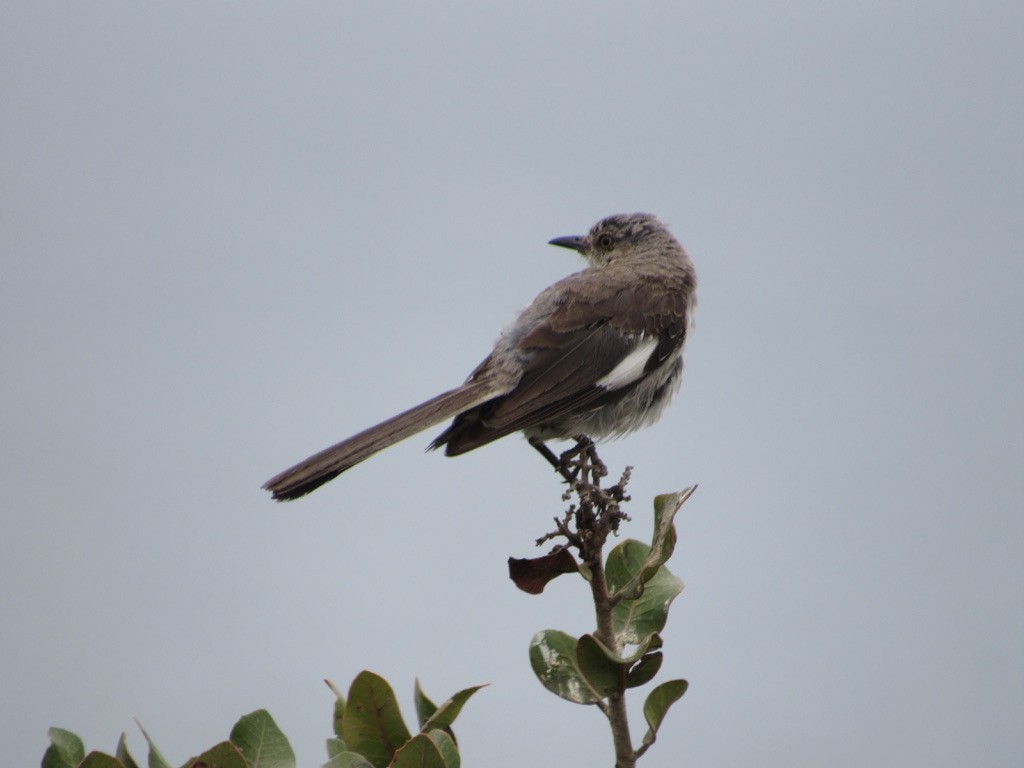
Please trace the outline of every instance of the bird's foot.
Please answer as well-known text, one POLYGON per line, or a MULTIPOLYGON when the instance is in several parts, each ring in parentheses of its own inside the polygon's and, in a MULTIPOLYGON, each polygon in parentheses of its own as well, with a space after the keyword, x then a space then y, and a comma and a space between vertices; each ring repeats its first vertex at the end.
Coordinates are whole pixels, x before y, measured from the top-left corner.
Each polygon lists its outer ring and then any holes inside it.
POLYGON ((608 474, 607 467, 597 455, 595 443, 585 435, 580 435, 575 438, 576 445, 561 454, 558 460, 562 473, 569 483, 573 484, 578 480, 598 487, 601 479, 608 474))

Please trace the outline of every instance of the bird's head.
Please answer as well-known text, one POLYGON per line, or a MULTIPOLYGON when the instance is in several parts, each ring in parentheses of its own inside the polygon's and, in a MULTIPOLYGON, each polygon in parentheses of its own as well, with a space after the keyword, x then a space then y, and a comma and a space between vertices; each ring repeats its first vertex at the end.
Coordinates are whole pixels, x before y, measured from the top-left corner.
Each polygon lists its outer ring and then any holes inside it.
POLYGON ((604 266, 623 259, 631 259, 665 253, 666 249, 682 252, 682 248, 668 230, 654 215, 645 213, 610 215, 595 224, 587 235, 558 237, 548 241, 553 245, 574 249, 595 266, 604 266))

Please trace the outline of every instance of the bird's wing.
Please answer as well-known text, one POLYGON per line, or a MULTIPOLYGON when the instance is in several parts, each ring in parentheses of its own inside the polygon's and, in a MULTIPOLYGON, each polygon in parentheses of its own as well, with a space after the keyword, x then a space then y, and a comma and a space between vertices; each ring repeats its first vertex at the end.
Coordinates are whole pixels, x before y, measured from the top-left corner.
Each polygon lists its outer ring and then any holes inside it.
POLYGON ((554 318, 542 323, 522 340, 521 345, 534 353, 515 389, 494 402, 483 416, 484 423, 493 429, 514 431, 620 397, 629 391, 648 373, 674 354, 683 341, 681 334, 675 335, 671 327, 657 327, 653 324, 642 330, 626 329, 606 318, 595 319, 591 324, 559 331, 554 318))
POLYGON ((589 302, 583 292, 556 308, 522 337, 518 346, 530 354, 517 384, 510 392, 459 415, 450 427, 434 443, 434 448, 445 444, 448 455, 462 453, 516 431, 610 402, 624 396, 649 372, 674 356, 683 343, 687 324, 686 308, 676 308, 671 287, 631 283, 614 292, 605 292, 599 300, 589 302))

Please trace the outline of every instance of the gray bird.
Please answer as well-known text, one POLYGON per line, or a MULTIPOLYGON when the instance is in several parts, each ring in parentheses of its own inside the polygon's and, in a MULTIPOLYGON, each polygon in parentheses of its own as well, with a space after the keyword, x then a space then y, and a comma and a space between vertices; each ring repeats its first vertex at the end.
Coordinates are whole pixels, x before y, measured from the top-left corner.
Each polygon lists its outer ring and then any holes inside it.
POLYGON ((577 250, 590 265, 548 287, 503 331, 490 355, 470 374, 465 383, 324 450, 270 479, 263 486, 278 501, 301 497, 384 448, 453 417, 452 423, 430 445, 431 450, 444 447, 446 456, 456 456, 520 430, 549 460, 553 456, 542 441, 555 438, 618 437, 655 422, 679 388, 683 368, 682 353, 696 303, 696 275, 691 259, 665 226, 652 214, 611 215, 595 224, 587 235, 554 238, 550 244, 577 250))

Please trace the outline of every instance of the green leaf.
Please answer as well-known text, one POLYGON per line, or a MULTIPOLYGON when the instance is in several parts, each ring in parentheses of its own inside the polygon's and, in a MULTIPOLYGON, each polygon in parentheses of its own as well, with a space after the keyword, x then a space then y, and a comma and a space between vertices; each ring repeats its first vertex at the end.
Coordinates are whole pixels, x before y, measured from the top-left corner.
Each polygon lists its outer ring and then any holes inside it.
POLYGON ((543 630, 535 635, 531 641, 529 652, 531 665, 535 674, 543 685, 551 692, 569 701, 580 704, 592 704, 602 699, 601 693, 594 688, 579 668, 577 657, 577 639, 569 634, 556 630, 543 630))
POLYGON ((663 654, 659 651, 654 651, 645 654, 635 666, 629 671, 626 681, 626 687, 631 688, 638 687, 647 683, 655 676, 660 669, 663 659, 663 654))
POLYGON ((343 738, 349 749, 363 755, 378 768, 384 768, 390 764, 397 750, 411 739, 411 735, 402 719, 393 690, 384 679, 369 671, 363 671, 356 678, 350 687, 343 720, 343 738))
POLYGON ((434 743, 442 757, 444 762, 445 768, 460 768, 461 760, 457 746, 452 736, 447 732, 443 730, 431 730, 426 734, 434 743))
POLYGON ((326 740, 326 746, 328 758, 332 758, 338 755, 348 751, 347 747, 342 739, 336 738, 330 738, 326 740))
POLYGON ((586 679, 590 686, 602 699, 614 694, 624 692, 626 666, 614 654, 589 633, 579 637, 576 648, 577 663, 580 671, 586 679))
POLYGON ((288 741, 267 711, 260 709, 242 717, 231 731, 230 740, 238 748, 252 768, 295 768, 296 759, 288 741))
POLYGON ((434 729, 441 729, 450 727, 459 714, 466 701, 486 685, 480 685, 461 690, 440 705, 421 727, 424 732, 434 729))
POLYGON ((660 653, 654 658, 656 650, 662 648, 662 641, 660 635, 653 633, 642 641, 631 654, 625 656, 615 653, 594 636, 588 635, 582 636, 577 646, 577 656, 580 669, 594 688, 603 693, 606 697, 614 693, 622 693, 626 688, 635 687, 649 681, 654 675, 661 664, 660 653))
POLYGON ((172 768, 159 751, 140 721, 137 718, 135 721, 147 742, 149 747, 148 760, 148 768, 172 768))
POLYGON ((241 751, 229 741, 224 741, 204 753, 187 764, 191 768, 248 768, 247 762, 241 751))
POLYGON ((610 592, 613 600, 626 599, 636 599, 643 593, 645 585, 659 568, 671 557, 676 541, 676 536, 673 520, 682 505, 695 491, 697 486, 691 486, 680 493, 658 495, 654 500, 654 532, 651 545, 640 545, 647 547, 645 559, 625 573, 620 570, 620 563, 613 560, 614 551, 609 556, 606 570, 610 592))
MULTIPOLYGON (((545 630, 534 636, 530 649, 531 664, 536 675, 544 686, 557 695, 575 703, 592 704, 614 694, 623 692, 628 685, 628 672, 651 651, 661 647, 661 637, 656 632, 643 639, 634 652, 625 657, 617 654, 592 635, 586 634, 578 639, 557 630, 545 630)), ((652 677, 656 669, 649 671, 652 677)))
POLYGON ((374 768, 373 764, 357 753, 348 751, 337 754, 328 761, 322 768, 374 768))
POLYGON ((391 764, 391 768, 446 768, 444 759, 434 741, 424 734, 419 734, 406 743, 403 747, 396 752, 394 760, 391 764))
POLYGON ((664 556, 663 562, 667 561, 673 552, 676 541, 676 534, 674 526, 674 519, 684 503, 696 492, 697 485, 686 488, 681 492, 657 495, 654 500, 655 516, 654 534, 651 541, 652 547, 656 552, 662 552, 664 556))
POLYGON ((656 735, 669 708, 685 694, 689 683, 685 680, 671 680, 660 685, 653 689, 645 701, 643 709, 645 718, 650 727, 643 739, 643 744, 650 746, 656 739, 656 735))
POLYGON ((78 768, 125 768, 123 764, 115 757, 105 753, 94 751, 89 753, 83 761, 79 764, 78 768))
POLYGON ((611 662, 624 669, 630 667, 637 662, 649 651, 661 648, 663 644, 660 635, 656 633, 652 633, 637 644, 633 652, 625 656, 614 652, 594 636, 584 636, 591 638, 596 646, 611 662))
POLYGON ((126 734, 122 732, 116 748, 116 758, 123 764, 124 768, 138 768, 138 765, 134 759, 129 753, 126 742, 126 734))
POLYGON ((345 704, 345 700, 343 696, 335 686, 332 681, 325 679, 324 682, 335 695, 336 697, 333 714, 333 732, 339 739, 342 735, 342 726, 345 704))
POLYGON ((683 589, 683 583, 670 572, 666 566, 656 567, 641 583, 640 578, 648 562, 653 562, 650 546, 629 538, 616 546, 608 556, 607 575, 610 591, 624 585, 619 595, 629 594, 628 584, 641 584, 640 595, 636 598, 623 598, 613 607, 613 626, 617 637, 623 644, 637 644, 645 637, 663 629, 667 620, 669 605, 683 589))
POLYGON ((421 731, 427 721, 437 710, 436 704, 426 696, 422 689, 419 678, 415 680, 414 695, 414 702, 417 714, 418 722, 421 731))
POLYGON ((85 756, 84 744, 80 738, 72 732, 59 728, 51 727, 48 731, 48 736, 51 742, 50 746, 45 751, 41 764, 42 768, 75 768, 81 763, 85 756))
POLYGON ((606 559, 605 570, 609 593, 614 602, 636 599, 642 595, 646 583, 653 574, 653 570, 649 572, 644 569, 651 552, 650 545, 635 539, 625 539, 613 548, 606 559))

